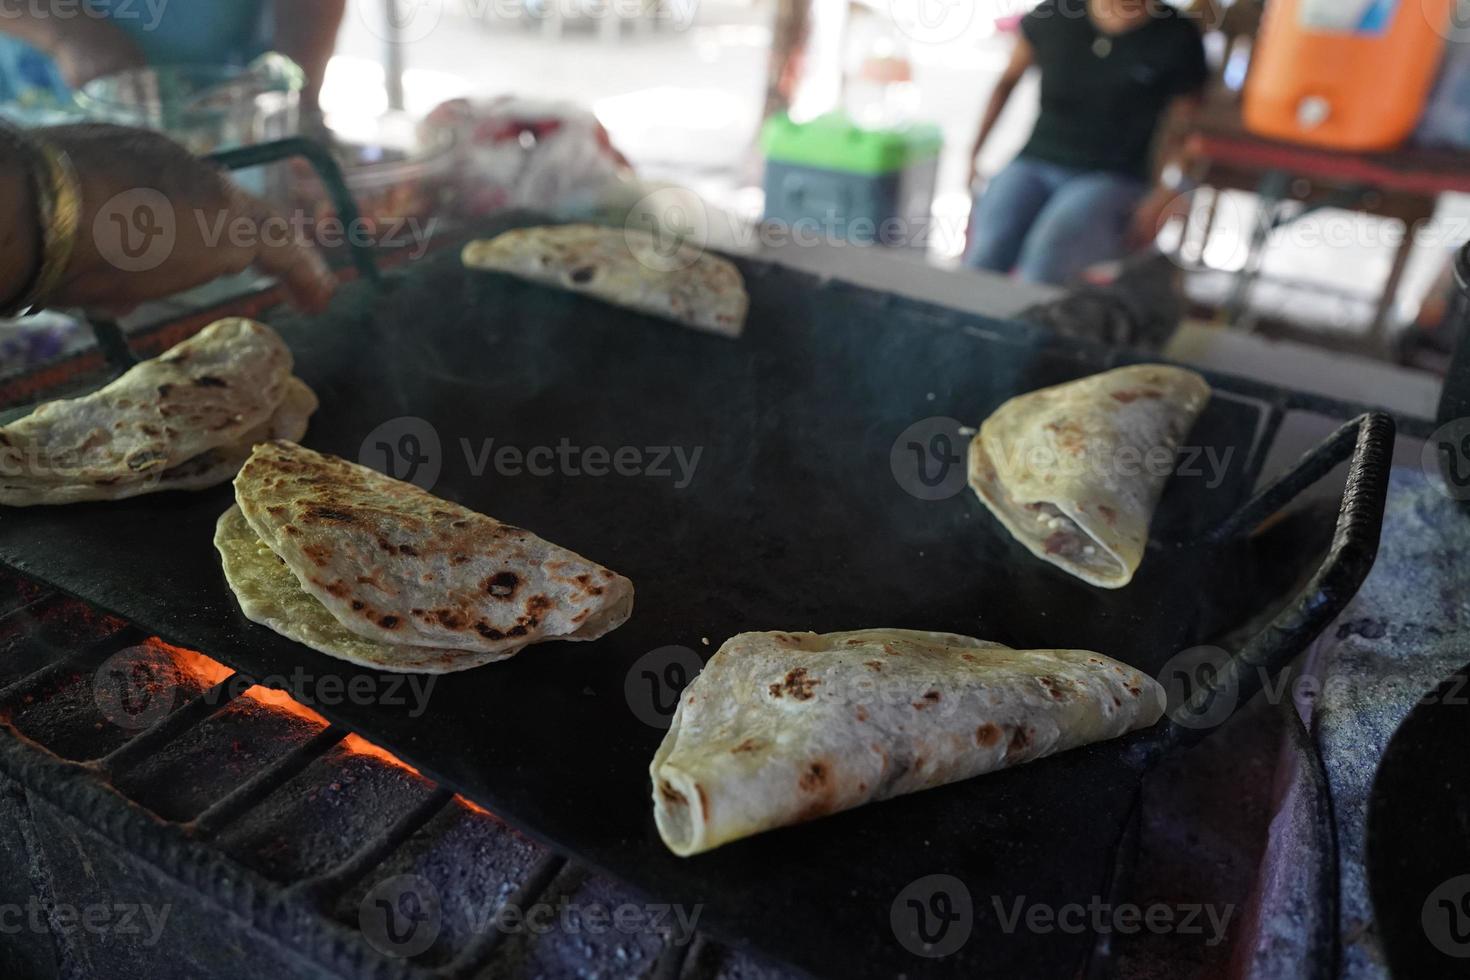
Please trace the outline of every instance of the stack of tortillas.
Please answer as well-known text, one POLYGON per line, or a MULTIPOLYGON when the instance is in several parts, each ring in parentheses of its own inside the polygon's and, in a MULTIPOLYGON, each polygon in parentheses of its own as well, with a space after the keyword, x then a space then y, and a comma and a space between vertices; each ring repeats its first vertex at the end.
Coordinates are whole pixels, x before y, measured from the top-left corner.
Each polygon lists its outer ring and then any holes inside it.
POLYGON ((0 428, 0 503, 15 506, 118 499, 171 489, 199 490, 229 481, 257 442, 272 438, 301 439, 319 402, 309 387, 292 375, 292 355, 278 335, 265 325, 243 318, 219 320, 160 356, 138 364, 101 389, 83 397, 45 403, 20 420, 0 428))
POLYGON ((246 617, 321 652, 363 666, 390 671, 440 673, 468 669, 512 656, 526 646, 551 640, 593 640, 623 625, 633 610, 631 581, 558 545, 366 468, 283 441, 258 445, 235 481, 237 505, 220 517, 215 538, 225 573, 246 617))

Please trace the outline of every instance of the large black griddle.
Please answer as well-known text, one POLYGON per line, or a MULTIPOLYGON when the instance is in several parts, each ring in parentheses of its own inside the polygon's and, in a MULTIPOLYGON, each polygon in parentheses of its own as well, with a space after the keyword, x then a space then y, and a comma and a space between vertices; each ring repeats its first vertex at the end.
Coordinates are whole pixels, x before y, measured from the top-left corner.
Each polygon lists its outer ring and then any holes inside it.
POLYGON ((1336 543, 1317 580, 1246 653, 1273 667, 1321 629, 1366 575, 1376 543, 1393 425, 1379 416, 1351 426, 1281 484, 1243 508, 1286 396, 1251 384, 1222 385, 1188 441, 1233 456, 1225 482, 1175 477, 1155 523, 1155 544, 1128 589, 1097 590, 1028 555, 967 491, 941 502, 916 499, 891 475, 890 447, 914 421, 945 414, 976 424, 1011 395, 1103 370, 1117 359, 1083 345, 1058 346, 1031 328, 950 312, 756 262, 741 262, 753 302, 743 339, 720 339, 501 276, 463 271, 452 251, 418 262, 405 273, 347 286, 324 317, 271 317, 323 402, 305 444, 356 460, 368 433, 400 415, 426 419, 443 444, 438 494, 541 534, 625 573, 637 584, 637 608, 629 624, 596 644, 550 644, 498 665, 439 679, 421 717, 401 706, 327 701, 316 690, 363 673, 246 621, 226 587, 210 540, 217 516, 231 504, 230 488, 121 502, 0 512, 0 562, 258 678, 274 678, 337 723, 360 732, 544 841, 632 884, 653 900, 703 906, 699 926, 823 976, 1071 976, 1087 958, 1091 935, 1002 929, 996 903, 1060 906, 1106 894, 1142 770, 1156 753, 1199 732, 1170 725, 1019 768, 746 840, 689 860, 669 855, 653 828, 647 766, 663 733, 639 720, 623 695, 629 668, 649 650, 680 644, 707 658, 724 638, 746 629, 837 630, 879 625, 954 631, 1016 645, 1092 648, 1154 672, 1172 655, 1204 639, 1252 581, 1242 535, 1350 451, 1357 453, 1336 543), (472 476, 459 442, 521 446, 704 447, 692 485, 644 477, 472 476), (928 874, 950 874, 968 885, 975 917, 971 940, 942 960, 918 957, 895 939, 890 906, 908 884, 928 874))

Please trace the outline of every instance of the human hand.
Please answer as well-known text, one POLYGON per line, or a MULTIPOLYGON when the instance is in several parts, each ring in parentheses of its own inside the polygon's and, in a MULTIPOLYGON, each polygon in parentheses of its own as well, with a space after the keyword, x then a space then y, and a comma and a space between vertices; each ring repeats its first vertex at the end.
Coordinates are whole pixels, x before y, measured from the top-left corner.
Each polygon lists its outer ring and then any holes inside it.
POLYGON ((1153 244, 1164 225, 1171 219, 1186 214, 1188 206, 1188 195, 1163 187, 1157 187, 1144 197, 1134 211, 1124 240, 1130 249, 1142 249, 1153 244))
POLYGON ((319 254, 298 236, 298 229, 220 172, 159 133, 100 124, 79 124, 35 130, 36 134, 66 153, 75 168, 81 188, 82 212, 73 253, 59 285, 45 300, 50 306, 73 306, 119 315, 148 300, 162 298, 253 266, 280 279, 294 303, 313 312, 327 304, 337 283, 319 254))
POLYGON ((96 78, 116 72, 146 65, 146 59, 141 49, 131 36, 115 24, 97 17, 80 16, 65 20, 64 33, 59 27, 54 35, 48 30, 48 42, 45 46, 68 85, 75 89, 96 78))

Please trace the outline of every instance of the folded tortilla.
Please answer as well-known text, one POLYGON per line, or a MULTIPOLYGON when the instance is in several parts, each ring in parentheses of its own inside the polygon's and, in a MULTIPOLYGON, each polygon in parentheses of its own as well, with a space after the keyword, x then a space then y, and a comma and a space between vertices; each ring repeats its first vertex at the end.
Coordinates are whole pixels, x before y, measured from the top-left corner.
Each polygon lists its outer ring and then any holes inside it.
POLYGON ((156 358, 135 365, 113 382, 87 396, 45 403, 20 420, 0 428, 0 504, 19 506, 119 499, 170 489, 203 489, 229 480, 255 442, 270 437, 300 438, 318 401, 307 385, 292 376, 291 352, 272 329, 250 320, 233 318, 218 321, 156 358))
POLYGON ((1010 399, 985 420, 970 446, 968 483, 1001 524, 1033 554, 1098 587, 1119 588, 1129 584, 1142 559, 1153 514, 1174 466, 1175 451, 1211 397, 1208 384, 1195 372, 1164 365, 1128 366, 1010 399))
POLYGON ((589 295, 615 305, 636 310, 709 332, 737 338, 742 332, 749 301, 740 273, 733 264, 688 242, 661 244, 645 231, 581 224, 514 229, 492 239, 469 242, 461 253, 465 267, 508 273, 527 280, 589 295))
POLYGON ((237 506, 232 506, 218 521, 214 540, 227 580, 247 618, 318 651, 367 668, 400 672, 441 673, 466 669, 509 657, 513 653, 487 653, 387 644, 357 635, 341 624, 321 603, 306 592, 284 562, 261 542, 237 506))
POLYGON ((961 780, 1152 725, 1164 713, 1165 693, 1154 679, 1100 654, 1075 650, 1019 650, 961 635, 893 629, 871 629, 827 634, 771 632, 739 634, 725 643, 682 695, 669 730, 651 765, 655 821, 666 846, 681 857, 703 852, 736 839, 876 801, 961 780))
POLYGON ((303 437, 319 402, 313 390, 298 378, 288 378, 284 400, 267 423, 254 429, 238 442, 210 450, 147 478, 99 485, 90 483, 13 485, 0 480, 0 502, 13 506, 52 505, 105 500, 121 500, 145 494, 170 490, 195 491, 207 489, 227 482, 234 477, 257 443, 273 439, 297 440, 303 437))
POLYGON ((240 519, 226 513, 215 534, 227 577, 247 617, 333 656, 390 670, 437 672, 465 669, 512 655, 530 644, 558 640, 593 640, 620 626, 632 612, 633 586, 627 579, 564 548, 375 471, 283 440, 258 444, 234 482, 240 519))

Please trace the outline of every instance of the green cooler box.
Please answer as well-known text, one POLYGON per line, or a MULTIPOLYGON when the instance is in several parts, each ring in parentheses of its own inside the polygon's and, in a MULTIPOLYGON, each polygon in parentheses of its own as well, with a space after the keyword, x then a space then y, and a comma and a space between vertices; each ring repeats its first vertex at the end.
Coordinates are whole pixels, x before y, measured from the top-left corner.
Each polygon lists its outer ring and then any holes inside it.
POLYGON ((761 144, 766 158, 764 223, 786 231, 797 244, 833 238, 857 244, 923 247, 928 243, 932 199, 942 138, 937 126, 922 124, 887 130, 861 129, 839 113, 834 113, 800 125, 781 115, 770 118, 762 129, 761 144))

